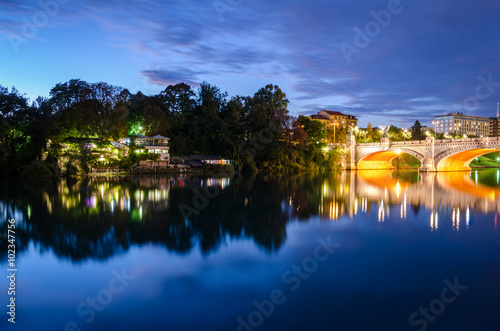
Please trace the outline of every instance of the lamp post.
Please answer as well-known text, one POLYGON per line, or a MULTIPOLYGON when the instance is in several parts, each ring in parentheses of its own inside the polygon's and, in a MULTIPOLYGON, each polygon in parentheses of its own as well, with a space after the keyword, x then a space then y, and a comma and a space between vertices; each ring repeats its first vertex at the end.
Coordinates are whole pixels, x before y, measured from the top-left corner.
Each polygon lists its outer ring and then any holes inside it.
POLYGON ((405 144, 406 134, 408 131, 407 127, 406 129, 405 127, 403 130, 403 131, 404 142, 405 144))
POLYGON ((337 123, 333 123, 334 129, 334 144, 336 141, 336 126, 339 124, 337 123))
POLYGON ((381 125, 380 128, 382 132, 381 133, 381 138, 384 137, 385 137, 385 131, 386 127, 383 125, 381 125))

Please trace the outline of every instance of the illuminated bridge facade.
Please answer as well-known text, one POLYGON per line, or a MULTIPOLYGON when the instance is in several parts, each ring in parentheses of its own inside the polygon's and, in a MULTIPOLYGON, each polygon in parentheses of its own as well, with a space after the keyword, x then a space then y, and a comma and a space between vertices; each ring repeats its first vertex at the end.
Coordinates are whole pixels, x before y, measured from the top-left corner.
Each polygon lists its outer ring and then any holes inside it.
POLYGON ((469 164, 476 157, 496 151, 500 149, 500 137, 471 138, 467 139, 448 139, 436 140, 432 137, 419 141, 390 142, 388 138, 382 138, 380 143, 356 143, 353 136, 348 136, 346 144, 349 150, 349 155, 347 158, 345 168, 362 170, 367 169, 393 169, 392 160, 397 156, 404 153, 416 157, 421 163, 420 171, 434 172, 437 171, 461 171, 470 170, 469 164))

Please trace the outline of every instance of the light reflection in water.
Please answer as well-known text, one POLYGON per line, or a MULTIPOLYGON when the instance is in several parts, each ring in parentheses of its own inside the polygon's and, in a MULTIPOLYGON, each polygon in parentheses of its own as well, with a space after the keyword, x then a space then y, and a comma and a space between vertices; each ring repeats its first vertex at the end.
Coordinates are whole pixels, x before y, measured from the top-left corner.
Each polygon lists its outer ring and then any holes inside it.
POLYGON ((401 211, 400 215, 402 220, 405 220, 407 216, 407 197, 405 192, 403 199, 403 202, 401 204, 401 211))
POLYGON ((457 208, 453 208, 452 215, 452 226, 453 230, 459 231, 460 227, 460 209, 458 206, 457 208))
POLYGON ((431 231, 434 231, 438 229, 439 225, 438 212, 436 211, 432 211, 430 217, 430 223, 431 231))
MULTIPOLYGON (((472 178, 466 173, 449 173, 410 175, 387 172, 379 173, 360 171, 339 175, 323 175, 309 178, 301 176, 270 177, 269 182, 261 181, 260 187, 265 187, 264 191, 256 191, 259 186, 253 186, 252 179, 214 178, 205 179, 187 178, 159 178, 149 177, 117 180, 107 179, 96 179, 81 181, 62 181, 56 185, 51 193, 43 191, 37 195, 38 202, 30 201, 19 208, 27 220, 40 213, 40 209, 51 218, 64 220, 64 226, 71 230, 67 237, 74 235, 72 227, 91 225, 96 228, 88 231, 94 236, 100 238, 114 231, 128 239, 131 223, 144 237, 138 242, 146 242, 157 235, 162 238, 170 237, 175 247, 189 247, 193 237, 212 238, 205 231, 215 231, 217 239, 221 234, 221 226, 213 215, 214 210, 231 213, 225 226, 227 233, 234 235, 265 229, 271 224, 279 234, 254 234, 256 238, 269 238, 266 247, 279 247, 286 236, 286 224, 291 218, 308 219, 317 215, 321 221, 341 221, 348 218, 363 222, 371 212, 372 205, 377 214, 372 217, 382 224, 411 219, 411 211, 423 208, 425 214, 419 215, 418 221, 426 220, 424 225, 432 231, 460 230, 462 217, 466 218, 461 231, 473 228, 473 213, 499 213, 500 201, 491 197, 499 197, 500 188, 483 186, 484 171, 472 178), (207 210, 200 211, 200 218, 182 218, 182 223, 176 223, 180 215, 178 207, 181 202, 192 206, 193 189, 203 190, 202 182, 205 188, 217 186, 230 194, 221 194, 209 199, 207 210), (259 216, 272 210, 268 219, 259 216), (260 217, 266 225, 256 226, 255 222, 260 222, 260 217), (244 226, 249 228, 233 230, 233 226, 244 226), (180 241, 182 235, 187 244, 180 241), (143 235, 144 227, 149 231, 143 235)), ((498 170, 490 171, 490 184, 497 182, 498 170)), ((495 215, 494 230, 498 226, 495 215)), ((215 247, 215 243, 210 243, 207 247, 215 247)))
MULTIPOLYGON (((429 199, 433 196, 443 203, 452 203, 452 228, 459 231, 461 208, 466 209, 466 227, 470 226, 470 204, 477 208, 482 207, 484 212, 491 209, 498 209, 497 189, 484 189, 479 182, 478 171, 474 171, 473 185, 477 188, 474 192, 464 183, 459 182, 465 178, 459 174, 434 174, 418 175, 417 182, 411 184, 403 179, 396 179, 388 172, 381 173, 359 172, 354 175, 360 185, 355 186, 355 181, 350 182, 344 173, 344 180, 340 182, 328 180, 322 180, 320 195, 321 201, 318 206, 318 214, 326 216, 330 220, 338 220, 347 210, 351 218, 360 212, 367 213, 369 201, 380 201, 378 208, 378 222, 384 222, 389 215, 391 205, 399 204, 400 211, 399 215, 401 220, 406 220, 408 205, 421 204, 428 206, 434 204, 429 199), (486 196, 492 203, 477 203, 481 196, 486 196), (431 182, 423 181, 422 178, 432 178, 431 182), (479 194, 479 198, 474 198, 474 194, 479 194)), ((186 187, 188 180, 180 178, 165 178, 160 181, 144 179, 139 180, 140 188, 134 189, 111 182, 99 180, 85 184, 77 183, 70 187, 63 182, 58 187, 62 206, 67 210, 79 208, 80 201, 84 201, 85 207, 92 213, 98 213, 103 210, 107 210, 112 213, 123 212, 133 213, 138 220, 143 219, 149 211, 149 207, 169 208, 169 194, 171 187, 186 187)), ((197 185, 218 186, 223 189, 230 186, 231 178, 216 178, 200 179, 197 185)), ((55 199, 44 192, 43 196, 49 215, 53 212, 55 199)), ((298 213, 301 209, 294 195, 288 195, 288 205, 294 209, 298 213)), ((494 173, 497 183, 500 175, 500 170, 496 170, 494 173)), ((432 229, 437 225, 434 215, 432 229)))
POLYGON ((467 206, 466 213, 466 226, 467 230, 469 228, 470 216, 470 210, 469 206, 467 206))
POLYGON ((378 221, 380 222, 384 222, 385 218, 384 204, 384 200, 381 200, 380 205, 379 203, 378 216, 378 221))

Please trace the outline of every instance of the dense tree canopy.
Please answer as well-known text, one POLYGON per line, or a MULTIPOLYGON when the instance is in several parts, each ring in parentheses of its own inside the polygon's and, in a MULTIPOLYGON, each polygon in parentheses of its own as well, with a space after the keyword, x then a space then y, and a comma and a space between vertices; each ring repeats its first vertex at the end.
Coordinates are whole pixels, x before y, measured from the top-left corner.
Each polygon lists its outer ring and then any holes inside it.
POLYGON ((112 138, 116 139, 126 134, 126 130, 125 121, 128 113, 127 106, 129 97, 128 92, 120 87, 101 82, 97 83, 90 83, 79 80, 72 80, 63 84, 58 84, 52 89, 50 93, 54 108, 58 115, 61 127, 65 131, 68 136, 98 137, 102 139, 112 138))
POLYGON ((39 98, 30 105, 29 100, 13 88, 9 91, 6 87, 0 87, 0 161, 4 175, 16 174, 25 166, 35 161, 48 163, 56 173, 61 161, 61 150, 70 141, 78 141, 81 147, 75 152, 80 153, 82 160, 88 158, 89 152, 84 149, 86 139, 101 144, 129 135, 162 135, 170 138, 170 154, 177 155, 201 154, 222 156, 234 160, 241 169, 260 169, 272 171, 282 171, 286 169, 329 169, 334 165, 321 152, 321 146, 324 136, 323 124, 303 116, 298 120, 288 114, 288 100, 285 93, 276 85, 269 84, 259 90, 252 96, 235 96, 231 98, 216 86, 203 81, 196 90, 184 83, 168 86, 156 95, 145 95, 140 92, 133 94, 121 87, 102 82, 91 83, 76 78, 67 82, 57 84, 50 92, 50 99, 39 98))

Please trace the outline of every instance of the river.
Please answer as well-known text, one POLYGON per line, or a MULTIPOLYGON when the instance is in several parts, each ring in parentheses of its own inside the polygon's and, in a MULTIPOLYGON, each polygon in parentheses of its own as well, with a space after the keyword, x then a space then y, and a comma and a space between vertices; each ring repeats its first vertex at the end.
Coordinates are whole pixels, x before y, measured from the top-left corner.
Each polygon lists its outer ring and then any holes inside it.
POLYGON ((192 176, 176 177, 148 176, 51 181, 3 180, 0 184, 0 223, 3 252, 0 265, 6 275, 15 266, 15 295, 8 294, 9 278, 0 283, 0 296, 3 307, 0 328, 10 325, 7 305, 14 296, 16 330, 378 330, 496 330, 500 300, 500 230, 497 225, 500 208, 500 169, 478 171, 430 174, 404 171, 362 171, 337 174, 268 176, 260 175, 204 178, 192 176), (7 247, 8 220, 15 224, 15 264, 9 266, 7 247))

